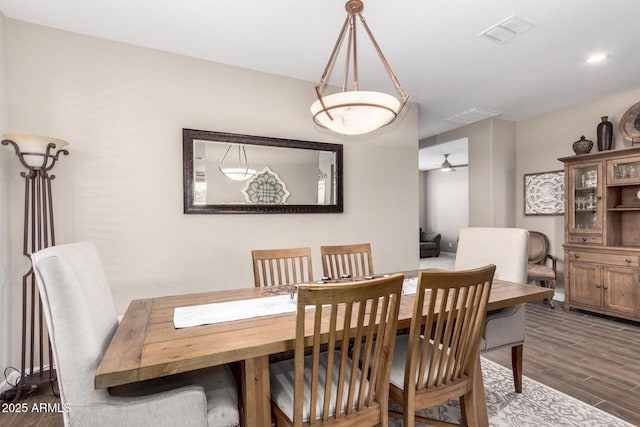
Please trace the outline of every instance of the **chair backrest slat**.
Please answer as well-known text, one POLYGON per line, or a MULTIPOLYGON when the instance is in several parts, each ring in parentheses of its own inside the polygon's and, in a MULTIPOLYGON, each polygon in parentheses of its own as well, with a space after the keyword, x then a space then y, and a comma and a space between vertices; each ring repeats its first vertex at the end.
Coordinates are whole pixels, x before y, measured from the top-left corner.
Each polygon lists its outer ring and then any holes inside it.
POLYGON ((263 250, 253 250, 252 253, 255 287, 272 286, 282 286, 286 285, 312 282, 313 278, 311 254, 310 248, 305 247, 303 248, 271 249, 263 250))

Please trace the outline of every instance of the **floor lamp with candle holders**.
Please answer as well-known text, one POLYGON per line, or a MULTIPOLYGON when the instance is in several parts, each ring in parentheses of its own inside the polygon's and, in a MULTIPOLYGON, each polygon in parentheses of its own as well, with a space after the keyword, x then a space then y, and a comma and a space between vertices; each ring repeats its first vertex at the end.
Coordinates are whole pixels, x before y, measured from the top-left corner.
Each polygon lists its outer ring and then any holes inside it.
MULTIPOLYGON (((60 154, 68 155, 68 151, 62 148, 69 144, 65 141, 55 138, 21 134, 4 134, 1 144, 13 146, 21 164, 28 169, 19 174, 25 179, 23 255, 30 259, 32 253, 55 244, 51 183, 55 176, 49 173, 59 158, 60 154)), ((22 339, 20 376, 13 389, 3 393, 3 399, 8 400, 13 396, 13 402, 18 401, 24 393, 28 393, 44 386, 51 385, 56 394, 55 384, 56 380, 55 370, 52 365, 52 355, 44 321, 42 307, 32 266, 22 277, 22 339)))

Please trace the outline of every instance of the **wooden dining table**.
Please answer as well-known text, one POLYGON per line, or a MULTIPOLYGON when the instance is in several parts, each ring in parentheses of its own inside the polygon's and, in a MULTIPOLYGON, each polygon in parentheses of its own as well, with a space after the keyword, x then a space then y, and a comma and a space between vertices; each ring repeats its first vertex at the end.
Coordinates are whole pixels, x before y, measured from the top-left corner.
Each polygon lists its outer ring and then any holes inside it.
MULTIPOLYGON (((268 297, 279 289, 247 288, 133 300, 126 311, 107 349, 95 375, 95 388, 108 388, 234 362, 240 362, 241 372, 239 388, 242 392, 244 425, 249 426, 271 426, 269 370, 269 356, 275 354, 293 350, 295 345, 295 312, 252 318, 178 329, 174 327, 174 309, 180 307, 268 297)), ((553 289, 494 280, 487 310, 493 310, 553 297, 553 289)), ((480 359, 478 355, 475 368, 474 394, 476 398, 476 420, 469 420, 471 425, 489 425, 480 367, 480 359)), ((410 327, 415 294, 403 294, 401 301, 398 328, 402 329, 410 327)), ((418 271, 405 273, 405 278, 416 277, 418 271)))

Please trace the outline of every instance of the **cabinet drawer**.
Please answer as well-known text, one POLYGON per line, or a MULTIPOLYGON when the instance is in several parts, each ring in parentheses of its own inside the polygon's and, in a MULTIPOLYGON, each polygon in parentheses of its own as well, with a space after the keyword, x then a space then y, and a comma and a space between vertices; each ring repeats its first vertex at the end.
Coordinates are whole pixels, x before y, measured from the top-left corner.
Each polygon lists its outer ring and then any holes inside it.
POLYGON ((634 267, 640 266, 638 255, 622 255, 608 254, 584 252, 575 251, 571 251, 569 256, 572 261, 578 261, 588 263, 594 263, 610 265, 634 267))
POLYGON ((576 235, 569 235, 569 243, 586 244, 595 244, 602 245, 603 241, 601 236, 596 236, 576 235))

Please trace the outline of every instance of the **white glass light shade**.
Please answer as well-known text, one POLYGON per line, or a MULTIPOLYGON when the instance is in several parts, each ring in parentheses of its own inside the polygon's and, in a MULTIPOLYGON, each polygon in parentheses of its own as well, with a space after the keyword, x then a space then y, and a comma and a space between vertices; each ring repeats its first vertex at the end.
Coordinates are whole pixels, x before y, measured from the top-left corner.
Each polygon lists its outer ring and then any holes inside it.
POLYGON ((395 119, 401 106, 400 100, 394 96, 383 93, 371 91, 347 91, 324 96, 322 98, 327 110, 333 117, 333 121, 323 109, 322 103, 318 100, 313 103, 310 109, 316 124, 341 134, 350 135, 356 135, 368 133, 388 124, 395 119))
POLYGON ((25 134, 4 134, 3 138, 15 142, 18 146, 25 162, 30 166, 37 167, 43 166, 44 158, 47 146, 51 143, 55 143, 55 148, 50 151, 49 155, 55 155, 56 151, 70 144, 68 142, 57 138, 25 134))
POLYGON ((246 180, 256 175, 256 170, 247 168, 220 168, 220 171, 228 178, 233 180, 240 181, 246 180))

